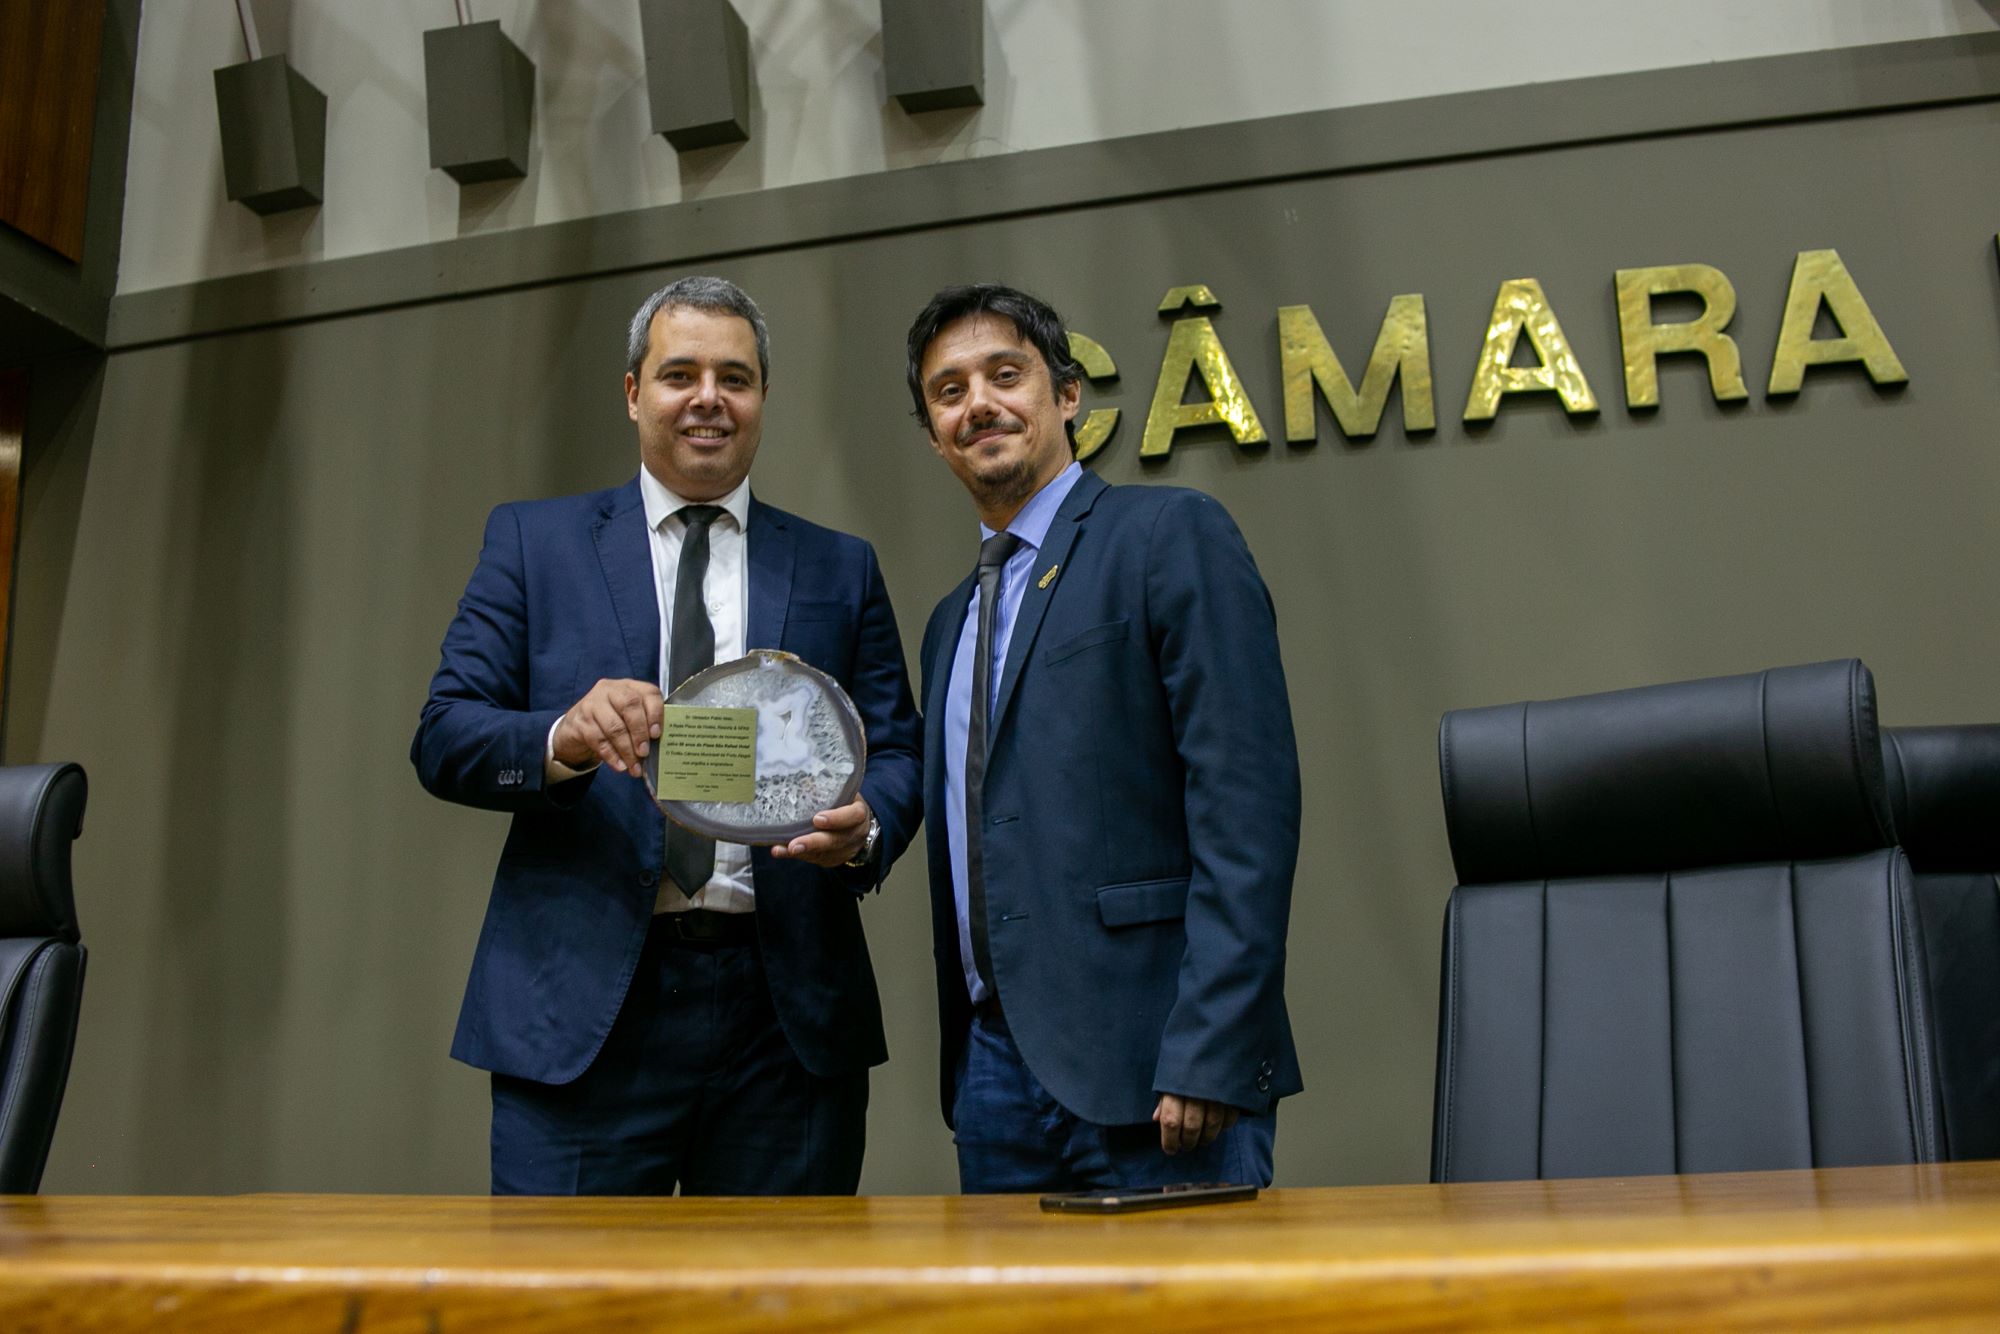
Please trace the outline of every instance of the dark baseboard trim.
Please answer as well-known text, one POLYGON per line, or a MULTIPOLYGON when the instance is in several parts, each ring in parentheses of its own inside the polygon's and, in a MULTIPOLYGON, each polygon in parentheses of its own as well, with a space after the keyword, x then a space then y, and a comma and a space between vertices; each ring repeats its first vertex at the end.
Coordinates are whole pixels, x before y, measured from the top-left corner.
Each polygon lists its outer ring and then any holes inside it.
POLYGON ((547 224, 347 258, 307 263, 118 296, 111 302, 108 347, 116 350, 517 289, 957 224, 1110 204, 1274 181, 1752 125, 2000 99, 2000 32, 1858 47, 1581 79, 1237 122, 897 170, 547 224))

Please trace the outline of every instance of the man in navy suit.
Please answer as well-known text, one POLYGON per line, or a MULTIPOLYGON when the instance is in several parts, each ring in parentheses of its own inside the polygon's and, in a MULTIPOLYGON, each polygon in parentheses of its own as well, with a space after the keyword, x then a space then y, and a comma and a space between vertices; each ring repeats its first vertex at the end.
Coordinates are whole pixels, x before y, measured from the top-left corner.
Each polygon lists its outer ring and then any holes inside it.
POLYGON ((922 640, 926 810, 942 1037, 942 1098, 966 1191, 1048 1191, 1210 1181, 1269 1184, 1277 1099, 1302 1089, 1283 993, 1285 941, 1301 808, 1296 752, 1271 600, 1239 531, 1220 504, 1198 491, 1161 486, 1111 487, 1076 464, 1072 434, 1082 376, 1055 311, 1015 289, 986 285, 945 289, 919 315, 908 336, 908 385, 932 446, 970 492, 982 536, 978 566, 934 611, 922 640))
POLYGON ((761 313, 743 292, 718 278, 685 278, 654 293, 631 321, 625 393, 643 464, 635 480, 596 494, 502 505, 488 519, 482 553, 448 631, 411 753, 424 787, 443 799, 512 813, 453 1046, 454 1057, 492 1072, 492 1181, 497 1194, 852 1194, 861 1172, 869 1067, 886 1059, 880 1008, 857 906, 913 836, 919 815, 918 724, 894 616, 871 546, 761 503, 748 493, 768 380, 768 338, 761 313), (783 648, 839 679, 863 716, 870 748, 859 798, 815 817, 816 831, 771 850, 707 842, 666 823, 639 776, 662 723, 662 684, 757 648, 783 648))

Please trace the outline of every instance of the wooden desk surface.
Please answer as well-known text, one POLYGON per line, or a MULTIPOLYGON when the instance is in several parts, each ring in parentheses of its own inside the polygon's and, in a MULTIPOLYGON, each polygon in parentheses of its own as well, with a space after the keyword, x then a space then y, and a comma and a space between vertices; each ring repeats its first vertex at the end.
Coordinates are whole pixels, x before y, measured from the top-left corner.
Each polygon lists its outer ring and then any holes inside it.
POLYGON ((376 1331, 832 1328, 1144 1327, 1157 1331, 1580 1325, 1637 1328, 2000 1327, 2000 1163, 1592 1181, 1276 1190, 1253 1202, 1110 1217, 1041 1214, 1033 1197, 881 1197, 846 1200, 495 1200, 468 1197, 254 1196, 216 1198, 26 1197, 0 1199, 0 1328, 15 1334, 42 1329, 215 1329, 376 1331))

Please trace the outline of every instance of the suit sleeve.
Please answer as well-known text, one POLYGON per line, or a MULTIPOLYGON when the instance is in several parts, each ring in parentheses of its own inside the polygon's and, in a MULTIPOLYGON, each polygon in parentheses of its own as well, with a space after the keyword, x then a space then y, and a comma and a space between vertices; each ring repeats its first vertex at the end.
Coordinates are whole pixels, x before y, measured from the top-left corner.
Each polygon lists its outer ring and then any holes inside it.
POLYGON ((1285 941, 1298 846, 1301 802, 1295 740, 1270 595, 1236 526, 1218 501, 1191 492, 1165 506, 1148 540, 1147 613, 1177 749, 1185 767, 1184 806, 1191 865, 1185 924, 1186 948, 1156 1070, 1155 1089, 1258 1111, 1269 1106, 1268 1079, 1282 1044, 1285 941))
POLYGON ((861 793, 881 825, 881 838, 874 861, 862 868, 841 868, 850 888, 877 888, 913 838, 921 819, 921 725, 911 691, 897 623, 872 545, 864 544, 866 552, 862 601, 853 667, 846 687, 863 720, 869 746, 861 793))
POLYGON ((440 798, 482 808, 507 811, 568 808, 587 791, 596 771, 549 788, 544 784, 544 763, 549 730, 563 710, 528 708, 529 650, 526 562, 519 521, 513 507, 502 505, 490 514, 479 559, 447 632, 412 746, 412 762, 425 789, 440 798))

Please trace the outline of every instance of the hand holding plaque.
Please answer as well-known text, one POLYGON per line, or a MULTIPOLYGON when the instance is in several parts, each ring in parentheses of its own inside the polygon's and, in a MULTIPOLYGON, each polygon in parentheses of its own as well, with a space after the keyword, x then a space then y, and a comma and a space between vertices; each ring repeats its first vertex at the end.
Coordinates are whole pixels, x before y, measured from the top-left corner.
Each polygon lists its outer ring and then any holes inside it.
POLYGON ((741 844, 778 845, 814 831, 813 815, 850 803, 859 791, 866 760, 865 730, 856 707, 834 679, 793 655, 774 650, 754 650, 745 657, 696 672, 666 697, 660 737, 647 757, 644 776, 658 806, 671 820, 708 837, 741 844))

